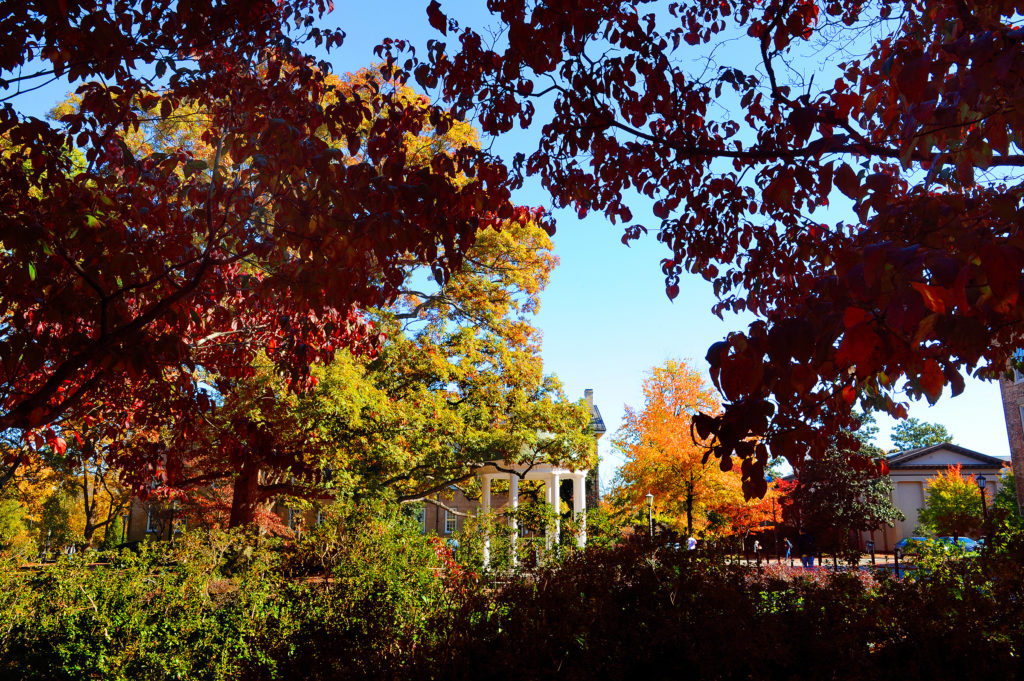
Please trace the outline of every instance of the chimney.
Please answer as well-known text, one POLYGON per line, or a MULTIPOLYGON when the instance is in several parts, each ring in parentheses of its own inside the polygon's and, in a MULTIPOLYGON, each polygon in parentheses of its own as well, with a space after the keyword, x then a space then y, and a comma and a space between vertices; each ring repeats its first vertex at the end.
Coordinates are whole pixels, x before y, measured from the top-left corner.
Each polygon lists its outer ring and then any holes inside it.
POLYGON ((586 402, 593 412, 594 403, 593 396, 593 389, 589 388, 585 390, 584 395, 586 402))

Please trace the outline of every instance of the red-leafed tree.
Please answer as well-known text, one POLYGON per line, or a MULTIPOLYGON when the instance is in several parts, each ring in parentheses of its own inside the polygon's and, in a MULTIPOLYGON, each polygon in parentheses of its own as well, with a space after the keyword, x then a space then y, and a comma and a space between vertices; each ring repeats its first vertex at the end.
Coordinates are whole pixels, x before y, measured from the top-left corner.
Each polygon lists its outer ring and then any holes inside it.
MULTIPOLYGON (((400 93, 400 76, 342 84, 303 48, 337 46, 344 34, 314 27, 327 5, 316 0, 128 3, 122 0, 7 3, 0 19, 4 40, 0 50, 0 243, 0 430, 23 430, 38 448, 46 440, 63 449, 59 420, 79 414, 134 434, 169 417, 186 424, 209 405, 195 378, 196 367, 227 377, 250 374, 255 356, 264 352, 295 389, 307 387, 310 363, 330 358, 338 347, 371 352, 378 338, 360 312, 367 306, 385 306, 395 298, 410 264, 428 264, 442 281, 483 226, 515 218, 503 168, 470 145, 436 150, 427 160, 409 155, 406 140, 428 127, 444 131, 454 122, 447 112, 423 99, 411 102, 400 93), (55 76, 77 88, 77 106, 52 123, 19 113, 17 95, 55 76), (136 136, 202 117, 197 135, 168 135, 141 149, 136 136)), ((137 447, 125 453, 120 465, 137 473, 147 469, 137 447)))
POLYGON ((490 43, 477 31, 459 28, 436 0, 428 8, 429 22, 443 33, 458 33, 457 50, 434 40, 424 61, 394 59, 427 88, 437 86, 459 114, 473 112, 487 133, 502 133, 544 115, 538 148, 515 161, 516 170, 539 176, 557 204, 626 223, 624 241, 636 238, 650 226, 635 221, 629 205, 652 200, 658 238, 670 250, 662 264, 670 299, 684 270, 707 278, 720 298, 714 311, 747 310, 759 319, 710 349, 711 377, 725 398, 722 413, 698 419, 699 435, 711 439, 715 457, 746 459, 745 492, 764 495, 763 467, 771 454, 787 456, 795 465, 807 454, 820 459, 831 446, 852 447, 853 405, 905 417, 897 392, 936 401, 946 385, 956 394, 963 389, 962 371, 991 376, 1003 371, 1024 330, 1024 240, 1020 177, 1024 92, 1018 75, 1024 67, 1019 3, 1002 0, 882 0, 867 2, 796 0, 699 0, 683 3, 594 0, 505 0, 488 4, 503 28, 490 43), (842 220, 823 209, 853 204, 842 220))

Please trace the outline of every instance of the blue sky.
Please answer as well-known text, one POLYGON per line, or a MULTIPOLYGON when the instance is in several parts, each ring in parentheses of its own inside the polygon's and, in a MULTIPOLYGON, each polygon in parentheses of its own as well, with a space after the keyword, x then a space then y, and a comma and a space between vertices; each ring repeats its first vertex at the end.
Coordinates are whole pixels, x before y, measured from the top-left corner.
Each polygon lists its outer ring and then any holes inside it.
MULTIPOLYGON (((561 260, 546 291, 536 325, 544 332, 543 355, 547 372, 559 375, 569 396, 582 396, 584 390, 592 387, 609 431, 599 444, 602 484, 607 485, 622 458, 609 447, 610 434, 619 427, 625 403, 638 407, 642 400, 641 385, 646 371, 670 358, 690 359, 703 371, 707 369, 703 358, 710 344, 723 338, 728 331, 744 329, 748 320, 727 317, 723 322, 709 312, 714 295, 704 280, 684 274, 679 297, 672 303, 666 298, 659 260, 668 252, 651 236, 627 247, 620 244, 621 227, 611 225, 599 214, 580 220, 572 211, 556 211, 555 250, 561 260)), ((346 43, 329 57, 337 72, 353 71, 374 61, 373 48, 383 37, 404 37, 423 49, 427 39, 440 37, 427 24, 424 0, 385 0, 375 3, 340 1, 324 24, 343 27, 348 36, 346 43)), ((998 386, 968 378, 965 392, 956 399, 943 399, 933 408, 922 402, 911 405, 911 416, 945 424, 958 444, 993 456, 1010 456, 998 386)), ((15 100, 17 109, 40 116, 65 95, 65 87, 55 85, 15 100)), ((514 152, 532 150, 533 132, 515 131, 495 142, 494 150, 508 160, 514 152)), ((477 28, 488 25, 480 3, 451 2, 441 3, 445 10, 477 28)), ((550 197, 533 181, 515 196, 523 205, 548 206, 550 197)), ((631 203, 636 220, 651 226, 658 225, 645 202, 631 203)), ((879 446, 888 447, 892 420, 880 417, 879 446)))

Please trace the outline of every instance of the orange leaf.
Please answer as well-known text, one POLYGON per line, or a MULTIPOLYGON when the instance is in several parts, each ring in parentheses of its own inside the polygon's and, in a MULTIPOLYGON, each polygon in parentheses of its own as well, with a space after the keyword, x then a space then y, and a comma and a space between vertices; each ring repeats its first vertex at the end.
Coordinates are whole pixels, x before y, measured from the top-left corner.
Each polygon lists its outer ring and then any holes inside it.
POLYGON ((913 282, 911 285, 922 297, 926 306, 932 311, 943 315, 946 311, 946 300, 949 296, 949 291, 941 287, 932 286, 919 282, 913 282))
POLYGON ((930 403, 934 403, 941 396, 942 390, 945 384, 945 378, 943 372, 936 361, 929 359, 924 362, 920 378, 920 383, 930 403))

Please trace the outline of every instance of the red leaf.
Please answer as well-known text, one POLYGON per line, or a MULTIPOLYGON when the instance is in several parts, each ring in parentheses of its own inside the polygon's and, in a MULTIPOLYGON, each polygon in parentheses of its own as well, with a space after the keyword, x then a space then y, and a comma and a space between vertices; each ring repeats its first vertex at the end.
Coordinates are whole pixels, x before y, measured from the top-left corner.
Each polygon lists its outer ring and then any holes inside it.
POLYGON ((835 174, 835 185, 847 196, 852 199, 857 200, 863 195, 864 191, 856 174, 847 164, 842 164, 835 174))
POLYGON ((869 324, 860 324, 847 330, 836 354, 836 362, 844 366, 855 365, 859 368, 865 367, 878 360, 882 345, 881 340, 869 324))
POLYGON ((447 17, 441 12, 439 2, 436 0, 432 0, 428 6, 427 13, 430 25, 445 35, 447 34, 447 17))
POLYGON ((873 318, 871 314, 862 308, 850 306, 846 308, 844 315, 844 325, 846 328, 850 328, 862 323, 869 321, 873 318))
POLYGON ((905 64, 897 76, 897 83, 900 89, 910 102, 916 103, 922 100, 927 82, 928 74, 928 61, 922 56, 905 64))
POLYGON ((66 441, 60 437, 56 437, 52 439, 50 443, 54 451, 59 455, 63 455, 66 451, 67 446, 66 441))

